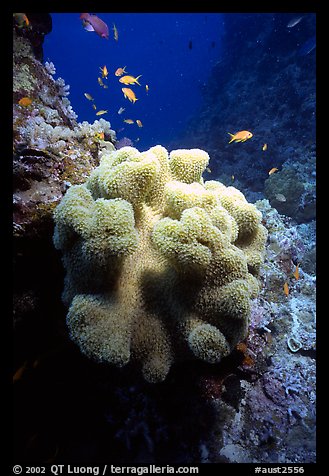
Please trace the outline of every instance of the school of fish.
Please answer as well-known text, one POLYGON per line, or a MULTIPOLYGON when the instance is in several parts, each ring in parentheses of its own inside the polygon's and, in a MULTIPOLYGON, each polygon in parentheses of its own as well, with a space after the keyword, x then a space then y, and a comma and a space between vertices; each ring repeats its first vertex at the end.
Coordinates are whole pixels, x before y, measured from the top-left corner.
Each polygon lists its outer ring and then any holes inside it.
MULTIPOLYGON (((127 65, 115 68, 114 76, 118 78, 118 82, 125 86, 121 88, 123 95, 130 103, 135 104, 139 99, 136 95, 135 91, 129 86, 142 85, 139 81, 142 75, 134 76, 127 71, 127 65)), ((95 14, 85 13, 81 13, 80 18, 83 26, 86 31, 93 31, 102 38, 109 39, 109 29, 106 23, 95 14)), ((245 142, 253 137, 253 133, 248 130, 241 130, 233 134, 228 132, 230 137, 229 144, 233 143, 241 143, 245 142)), ((107 65, 104 65, 99 68, 101 74, 97 79, 99 86, 105 89, 109 88, 107 84, 109 73, 107 65)), ((85 97, 91 102, 96 115, 99 116, 108 113, 108 109, 97 110, 93 97, 88 93, 84 93, 85 97)), ((131 125, 135 123, 139 128, 143 127, 143 122, 139 119, 124 118, 123 123, 131 125)), ((119 38, 119 31, 113 22, 113 37, 116 42, 119 38)), ((290 28, 294 27, 302 19, 299 17, 294 19, 286 26, 290 28)), ((271 175, 279 169, 274 166, 267 174, 271 175)), ((120 107, 117 112, 119 116, 125 111, 125 107, 120 107)), ((145 83, 145 93, 149 94, 149 85, 145 83)), ((264 143, 261 150, 266 151, 268 148, 268 144, 264 143)), ((25 21, 23 17, 19 17, 19 21, 23 22, 25 21)), ((279 196, 278 200, 285 200, 279 196)), ((234 180, 234 175, 232 175, 232 183, 234 180)))
MULTIPOLYGON (((102 38, 109 39, 109 26, 100 18, 97 15, 88 13, 81 13, 80 16, 83 28, 87 31, 94 32, 102 38)), ((141 86, 139 80, 143 75, 134 76, 128 73, 126 66, 116 68, 114 74, 118 79, 119 83, 125 86, 132 86, 136 85, 141 86)), ((106 64, 99 66, 100 74, 97 78, 98 83, 101 88, 108 89, 109 70, 106 64)), ((123 87, 121 88, 124 98, 128 100, 133 104, 139 99, 131 87, 123 87)), ((93 97, 90 93, 85 92, 84 95, 88 101, 90 101, 92 106, 95 111, 96 116, 100 116, 109 113, 108 109, 102 109, 98 110, 93 97)), ((135 119, 126 118, 122 121, 127 124, 132 124, 136 123, 139 128, 143 128, 143 122, 139 119, 135 119)), ((119 32, 117 26, 113 23, 112 31, 115 42, 119 40, 119 32)), ((27 106, 28 104, 28 98, 22 98, 20 105, 27 106)), ((23 23, 26 21, 24 17, 18 16, 16 21, 23 23)), ((116 113, 120 115, 125 111, 125 107, 120 107, 116 113)), ((145 84, 145 91, 147 95, 149 91, 149 86, 145 84)), ((101 133, 96 137, 100 139, 101 133)), ((24 14, 16 14, 20 16, 24 14)))

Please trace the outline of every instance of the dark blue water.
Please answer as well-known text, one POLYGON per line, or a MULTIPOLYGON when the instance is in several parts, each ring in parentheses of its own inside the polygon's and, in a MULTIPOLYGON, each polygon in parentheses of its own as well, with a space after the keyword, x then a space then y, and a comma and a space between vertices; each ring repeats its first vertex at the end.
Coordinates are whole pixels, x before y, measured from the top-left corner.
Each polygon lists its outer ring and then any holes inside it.
POLYGON ((80 122, 85 120, 91 123, 98 118, 90 102, 84 96, 85 91, 94 97, 97 110, 103 109, 109 112, 102 117, 110 122, 119 139, 125 135, 133 140, 139 139, 137 147, 142 150, 157 144, 167 145, 185 127, 188 120, 196 111, 201 102, 201 92, 212 68, 220 59, 222 52, 223 18, 221 14, 197 13, 130 13, 107 13, 95 12, 110 28, 110 39, 103 39, 95 33, 84 30, 78 13, 52 13, 53 26, 52 32, 46 36, 44 44, 44 60, 53 62, 56 68, 55 78, 61 77, 71 86, 69 98, 80 122), (114 74, 117 68, 126 66, 129 74, 136 76, 141 75, 140 85, 128 86, 135 91, 138 101, 133 104, 124 98, 121 88, 125 87, 114 74), (100 67, 106 65, 109 72, 106 90, 99 85, 97 79, 100 75, 100 67), (130 125, 123 122, 126 118, 142 120, 143 128, 139 128, 136 123, 130 125), (113 37, 113 22, 116 26, 119 34, 118 42, 113 37), (125 110, 121 116, 116 112, 123 106, 125 110), (145 88, 146 84, 150 87, 147 95, 145 88))

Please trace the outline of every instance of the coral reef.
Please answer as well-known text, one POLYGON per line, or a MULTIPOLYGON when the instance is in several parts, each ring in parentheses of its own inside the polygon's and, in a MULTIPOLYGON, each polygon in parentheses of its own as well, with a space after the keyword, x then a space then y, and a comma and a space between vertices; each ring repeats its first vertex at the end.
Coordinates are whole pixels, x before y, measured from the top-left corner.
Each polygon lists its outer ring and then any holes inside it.
POLYGON ((14 29, 13 52, 13 128, 14 214, 14 232, 16 236, 40 234, 43 226, 49 227, 53 209, 70 184, 81 183, 98 163, 98 153, 104 149, 114 149, 115 133, 104 119, 96 120, 92 125, 86 122, 79 123, 68 98, 69 88, 62 78, 54 79, 55 68, 52 63, 43 64, 35 58, 32 46, 28 38, 17 35, 14 29), (33 102, 28 106, 20 105, 18 100, 26 96, 33 102), (95 134, 104 132, 104 141, 99 140, 95 134))
POLYGON ((315 463, 316 366, 315 315, 316 280, 314 111, 315 107, 314 54, 296 56, 294 39, 301 44, 313 33, 313 14, 304 15, 301 28, 287 29, 288 16, 279 14, 225 15, 224 56, 204 88, 205 102, 183 137, 174 139, 167 149, 198 147, 210 153, 211 161, 205 152, 173 151, 169 157, 161 146, 139 154, 128 137, 116 142, 110 123, 101 118, 93 124, 79 123, 69 101, 69 87, 62 78, 55 79, 56 69, 51 62, 42 63, 42 40, 51 27, 50 15, 27 13, 33 27, 27 30, 15 28, 13 50, 14 300, 14 386, 15 402, 14 449, 16 460, 33 463, 112 462, 119 464, 281 463, 315 463), (228 146, 228 134, 241 126, 251 129, 255 136, 241 147, 228 146), (65 272, 64 306, 60 299, 64 275, 59 253, 53 246, 53 212, 57 204, 55 243, 63 252, 65 272), (33 100, 27 107, 17 104, 23 96, 33 100), (283 49, 277 39, 278 33, 287 37, 283 49), (269 167, 277 166, 280 170, 268 178, 269 167), (68 337, 66 317, 72 337, 77 346, 68 337), (260 223, 269 231, 265 249, 265 233, 260 223), (145 377, 134 370, 141 365, 145 377), (284 294, 283 283, 287 283, 289 294, 284 294), (261 148, 264 142, 269 143, 266 153, 261 148), (98 365, 109 359, 114 365, 98 365), (93 359, 85 358, 78 346, 93 359), (104 131, 105 141, 96 136, 104 131), (147 382, 163 380, 154 386, 147 382), (298 264, 299 278, 294 275, 298 264))
POLYGON ((256 202, 257 208, 262 211, 263 219, 269 231, 265 260, 260 272, 263 285, 258 297, 252 300, 249 333, 244 342, 237 347, 242 356, 240 372, 234 371, 225 376, 219 375, 202 381, 207 397, 212 401, 217 418, 211 434, 200 442, 200 455, 206 455, 207 462, 221 462, 246 463, 269 462, 286 463, 315 462, 316 389, 315 294, 315 276, 304 271, 304 258, 313 245, 310 237, 314 236, 314 224, 293 225, 290 220, 280 216, 267 200, 256 202), (296 260, 300 265, 299 280, 293 274, 296 260), (286 280, 289 284, 289 296, 284 295, 283 284, 286 280), (236 400, 231 397, 234 381, 236 400))
POLYGON ((257 276, 264 254, 267 231, 261 224, 261 213, 236 189, 214 181, 203 182, 202 174, 210 160, 208 154, 201 150, 174 150, 170 154, 160 145, 141 153, 133 147, 124 147, 117 151, 103 154, 100 163, 85 184, 70 187, 54 213, 55 221, 54 245, 63 252, 63 262, 67 273, 63 298, 65 305, 70 306, 67 319, 71 337, 80 347, 83 352, 97 360, 123 366, 131 359, 140 363, 146 381, 157 382, 165 379, 174 360, 197 358, 212 363, 218 362, 230 353, 237 343, 246 337, 250 310, 250 300, 258 294, 257 276))

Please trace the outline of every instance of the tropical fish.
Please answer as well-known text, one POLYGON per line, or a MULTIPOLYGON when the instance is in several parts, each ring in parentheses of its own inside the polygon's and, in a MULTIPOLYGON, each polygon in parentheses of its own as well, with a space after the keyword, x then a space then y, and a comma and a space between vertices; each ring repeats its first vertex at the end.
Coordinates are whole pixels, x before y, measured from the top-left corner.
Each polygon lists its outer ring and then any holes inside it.
POLYGON ((125 71, 126 66, 125 66, 122 68, 119 67, 115 72, 115 76, 121 76, 125 73, 127 73, 126 69, 125 71))
POLYGON ((104 140, 105 134, 104 136, 104 132, 99 132, 95 133, 95 138, 97 139, 104 140))
POLYGON ((134 122, 134 120, 130 119, 124 119, 124 122, 128 124, 133 124, 134 122))
POLYGON ((102 66, 104 67, 100 67, 100 69, 102 74, 102 78, 107 78, 108 74, 108 71, 106 65, 102 66))
POLYGON ((28 363, 28 361, 25 361, 23 365, 14 373, 13 378, 13 383, 21 379, 27 367, 28 363))
POLYGON ((268 147, 266 143, 265 142, 262 148, 263 151, 266 151, 268 147))
POLYGON ((121 114, 125 111, 125 108, 121 107, 120 107, 117 113, 120 115, 121 114))
POLYGON ((118 31, 115 24, 113 22, 113 26, 114 38, 117 42, 118 40, 118 31))
POLYGON ((285 282, 283 288, 285 295, 288 296, 289 294, 289 287, 287 282, 285 282))
POLYGON ((231 140, 228 142, 231 143, 232 141, 239 142, 244 142, 248 139, 252 137, 254 135, 250 132, 245 130, 241 131, 240 131, 234 134, 228 133, 231 137, 231 140))
POLYGON ((13 16, 15 20, 16 24, 17 27, 19 28, 30 27, 30 23, 28 18, 25 13, 13 13, 13 16))
POLYGON ((303 17, 301 16, 297 17, 295 17, 289 21, 287 25, 286 24, 287 28, 291 28, 295 26, 301 21, 303 17))
POLYGON ((271 169, 268 173, 270 175, 271 175, 277 171, 278 171, 278 168, 275 167, 271 169))
POLYGON ((96 110, 97 108, 98 107, 94 104, 92 104, 93 109, 96 110))
POLYGON ((143 126, 142 122, 138 119, 137 118, 136 122, 139 128, 140 127, 141 128, 142 126, 143 128, 143 126))
POLYGON ((286 198, 283 194, 279 193, 275 195, 275 199, 280 202, 286 202, 286 198))
POLYGON ((136 83, 136 84, 140 85, 140 82, 139 84, 138 79, 143 75, 140 75, 136 78, 132 76, 128 75, 124 76, 123 76, 119 79, 119 83, 120 82, 126 85, 131 85, 136 83))
POLYGON ((109 111, 107 110, 101 110, 96 113, 97 116, 105 114, 109 111))
POLYGON ((206 171, 209 173, 211 173, 211 169, 208 167, 206 167, 206 171))
POLYGON ((129 101, 135 103, 138 99, 136 97, 134 92, 129 88, 122 88, 122 92, 123 92, 125 98, 129 99, 129 101))
POLYGON ((80 13, 80 18, 84 27, 87 31, 94 31, 102 38, 109 39, 109 30, 107 24, 103 21, 97 16, 92 14, 86 13, 80 13))
POLYGON ((145 88, 147 94, 149 90, 149 87, 146 83, 145 88))
POLYGON ((88 100, 93 101, 94 101, 94 98, 88 93, 84 93, 84 95, 88 100))
POLYGON ((300 279, 299 278, 299 268, 297 263, 295 270, 293 274, 296 280, 300 279))
POLYGON ((31 105, 33 101, 31 98, 27 97, 25 97, 21 98, 18 102, 18 103, 21 107, 22 106, 26 107, 31 105))
POLYGON ((98 82, 100 86, 104 88, 108 88, 108 86, 104 84, 101 78, 100 77, 96 78, 98 79, 98 82))
POLYGON ((232 183, 234 181, 235 177, 233 174, 231 177, 232 183))

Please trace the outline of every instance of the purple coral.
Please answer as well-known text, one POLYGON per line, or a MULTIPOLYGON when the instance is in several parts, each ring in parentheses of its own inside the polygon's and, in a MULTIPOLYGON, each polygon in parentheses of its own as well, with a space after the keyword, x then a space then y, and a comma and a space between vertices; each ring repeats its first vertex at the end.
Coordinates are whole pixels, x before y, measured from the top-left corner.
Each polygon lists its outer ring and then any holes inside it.
POLYGON ((116 150, 127 146, 133 146, 133 141, 127 137, 123 137, 115 143, 116 150))

